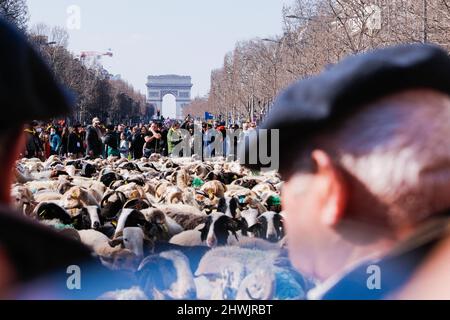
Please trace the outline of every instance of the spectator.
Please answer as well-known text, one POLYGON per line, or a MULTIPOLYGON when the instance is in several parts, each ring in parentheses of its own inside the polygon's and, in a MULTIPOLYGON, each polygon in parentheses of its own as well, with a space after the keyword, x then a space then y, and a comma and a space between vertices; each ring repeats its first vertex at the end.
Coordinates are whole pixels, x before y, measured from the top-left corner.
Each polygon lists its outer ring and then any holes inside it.
POLYGON ((62 143, 61 137, 57 134, 56 130, 53 126, 50 130, 50 135, 49 139, 50 143, 50 151, 51 155, 58 155, 60 152, 60 150, 62 143))
POLYGON ((143 125, 140 129, 136 127, 136 131, 133 136, 130 149, 131 149, 132 155, 134 159, 139 159, 143 157, 143 149, 145 142, 144 138, 147 133, 147 128, 143 125))
POLYGON ((155 153, 159 153, 161 152, 160 145, 160 141, 162 137, 157 125, 156 122, 152 122, 150 126, 150 129, 148 133, 145 138, 145 143, 143 147, 143 155, 148 158, 151 154, 155 153))
POLYGON ((113 156, 118 157, 120 156, 119 147, 120 139, 119 141, 119 136, 115 129, 114 125, 108 125, 106 129, 106 135, 104 136, 105 154, 106 157, 113 156))
POLYGON ((80 127, 79 126, 75 126, 75 127, 69 129, 69 131, 67 151, 69 157, 73 157, 78 158, 82 156, 83 152, 83 140, 79 131, 80 127))
POLYGON ((38 134, 35 128, 38 124, 35 122, 31 122, 31 123, 26 125, 24 130, 26 139, 26 145, 24 153, 25 157, 30 158, 38 158, 42 156, 43 156, 43 152, 42 145, 38 136, 38 134))
POLYGON ((178 121, 174 121, 171 127, 168 132, 167 136, 168 152, 169 155, 172 155, 174 148, 182 141, 182 137, 180 129, 180 125, 178 121))
POLYGON ((68 129, 66 126, 64 126, 61 135, 61 140, 60 155, 64 157, 65 156, 67 155, 68 145, 69 130, 68 129))
POLYGON ((86 137, 87 155, 91 157, 96 158, 100 157, 102 154, 102 133, 100 127, 100 121, 98 117, 92 119, 92 125, 87 127, 86 137))
POLYGON ((129 159, 130 153, 130 143, 128 139, 126 137, 125 133, 122 133, 120 136, 120 145, 119 149, 121 158, 124 158, 129 159))

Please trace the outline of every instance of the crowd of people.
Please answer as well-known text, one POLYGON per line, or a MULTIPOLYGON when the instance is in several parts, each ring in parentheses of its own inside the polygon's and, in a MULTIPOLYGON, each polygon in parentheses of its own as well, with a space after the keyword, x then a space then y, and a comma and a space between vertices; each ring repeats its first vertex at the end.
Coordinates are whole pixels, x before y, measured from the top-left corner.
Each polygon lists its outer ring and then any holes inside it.
POLYGON ((241 130, 242 134, 246 135, 257 127, 255 122, 246 121, 241 124, 231 124, 227 127, 224 121, 202 122, 196 121, 188 115, 183 121, 173 120, 156 120, 146 124, 142 123, 134 126, 130 126, 122 124, 115 125, 111 124, 103 125, 98 117, 94 118, 91 125, 85 126, 78 124, 73 125, 40 123, 36 121, 30 122, 25 126, 26 146, 22 156, 28 158, 39 158, 43 160, 48 158, 52 155, 59 155, 65 157, 74 158, 88 157, 93 158, 113 156, 130 159, 139 159, 143 157, 149 158, 151 154, 156 153, 166 156, 172 155, 175 148, 188 135, 193 136, 196 128, 202 133, 203 147, 210 155, 214 155, 215 150, 208 150, 210 146, 218 136, 223 147, 223 154, 228 156, 232 152, 232 156, 236 157, 237 144, 239 139, 227 139, 227 131, 241 130), (229 145, 234 142, 234 149, 229 145), (220 131, 220 135, 214 134, 220 131))

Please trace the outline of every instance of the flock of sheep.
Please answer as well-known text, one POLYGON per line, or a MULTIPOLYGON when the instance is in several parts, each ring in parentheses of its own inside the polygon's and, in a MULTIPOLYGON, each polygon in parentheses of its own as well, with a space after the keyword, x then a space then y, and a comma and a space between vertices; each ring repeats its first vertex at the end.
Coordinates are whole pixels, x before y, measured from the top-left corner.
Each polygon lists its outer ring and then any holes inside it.
POLYGON ((53 155, 45 162, 35 159, 22 159, 17 162, 16 181, 12 190, 12 197, 15 207, 26 215, 90 247, 94 255, 109 269, 132 272, 138 284, 129 289, 106 292, 98 299, 251 299, 255 300, 274 299, 303 299, 313 283, 301 275, 292 267, 287 256, 281 208, 279 200, 282 182, 276 172, 253 173, 236 162, 228 162, 219 157, 203 162, 195 158, 167 158, 154 154, 150 158, 133 161, 115 158, 101 159, 61 159, 53 155))

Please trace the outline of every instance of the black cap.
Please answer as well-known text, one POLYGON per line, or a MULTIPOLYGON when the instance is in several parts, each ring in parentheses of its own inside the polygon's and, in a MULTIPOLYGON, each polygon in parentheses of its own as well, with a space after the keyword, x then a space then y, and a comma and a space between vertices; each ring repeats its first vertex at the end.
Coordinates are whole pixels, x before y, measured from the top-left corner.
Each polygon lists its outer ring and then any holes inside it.
MULTIPOLYGON (((276 99, 268 117, 260 128, 267 129, 279 129, 279 166, 283 169, 292 165, 293 151, 301 149, 305 145, 309 138, 336 126, 343 120, 369 103, 388 95, 408 89, 419 88, 427 88, 436 90, 450 95, 450 56, 441 48, 433 45, 417 44, 411 44, 379 49, 367 53, 350 56, 339 63, 329 68, 320 74, 295 83, 282 92, 276 99)), ((248 153, 258 141, 255 137, 242 151, 241 157, 248 153)), ((253 169, 260 169, 260 164, 246 164, 253 169)))
POLYGON ((74 96, 61 87, 46 64, 21 32, 4 20, 0 18, 0 106, 5 112, 4 116, 0 117, 0 132, 6 129, 23 124, 32 120, 44 120, 69 113, 75 101, 74 96))

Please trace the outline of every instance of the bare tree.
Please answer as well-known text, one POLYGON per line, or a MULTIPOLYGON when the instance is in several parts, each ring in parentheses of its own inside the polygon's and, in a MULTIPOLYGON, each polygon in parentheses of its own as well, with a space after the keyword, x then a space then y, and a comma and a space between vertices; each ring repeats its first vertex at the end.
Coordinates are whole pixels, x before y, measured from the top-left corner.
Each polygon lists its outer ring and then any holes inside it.
POLYGON ((25 0, 0 0, 0 16, 3 16, 7 20, 16 25, 20 30, 26 30, 29 17, 28 14, 28 7, 25 0))

